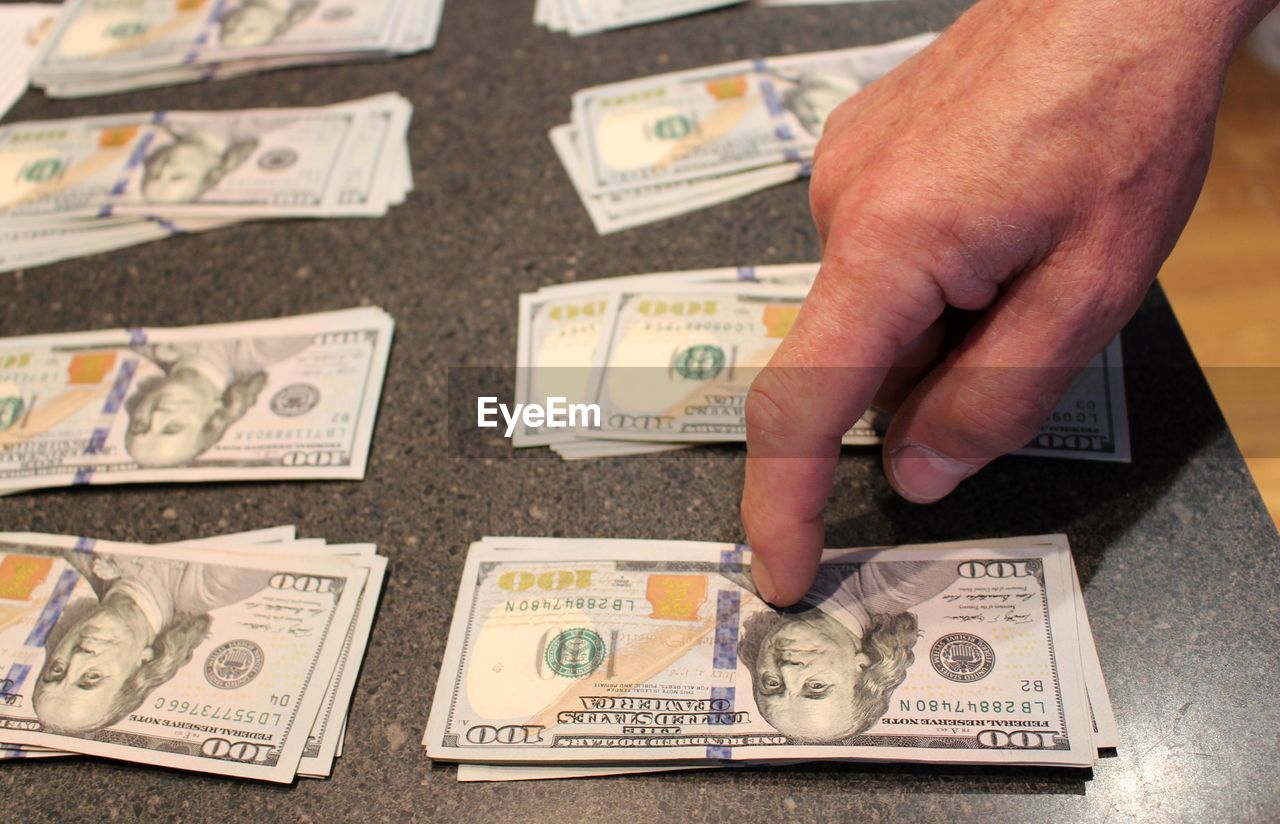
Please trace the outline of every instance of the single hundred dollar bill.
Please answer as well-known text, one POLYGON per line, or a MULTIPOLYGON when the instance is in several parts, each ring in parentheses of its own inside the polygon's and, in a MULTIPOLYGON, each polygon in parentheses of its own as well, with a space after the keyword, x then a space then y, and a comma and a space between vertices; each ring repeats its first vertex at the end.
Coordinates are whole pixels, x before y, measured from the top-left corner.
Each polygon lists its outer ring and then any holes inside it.
POLYGON ((794 760, 859 760, 1092 766, 1097 752, 1079 639, 1069 546, 1061 535, 1000 541, 826 552, 816 585, 800 606, 779 612, 758 599, 750 582, 751 553, 745 546, 655 541, 574 541, 493 538, 471 546, 424 742, 432 759, 487 763, 664 761, 710 763, 794 760))
POLYGON ((882 45, 730 63, 585 89, 573 95, 573 117, 589 167, 591 192, 612 191, 723 174, 775 164, 794 163, 811 159, 826 119, 839 104, 928 45, 936 35, 926 34, 882 45))
POLYGON ((147 547, 54 536, 9 534, 0 539, 0 577, 6 621, 0 625, 3 689, 0 695, 0 739, 7 744, 42 747, 162 766, 281 782, 293 780, 314 724, 328 695, 369 570, 339 557, 296 555, 246 554, 177 546, 147 547))
POLYGON ((132 329, 0 339, 0 492, 52 486, 135 482, 326 478, 363 478, 395 322, 379 308, 364 308, 281 319, 169 329, 132 329))

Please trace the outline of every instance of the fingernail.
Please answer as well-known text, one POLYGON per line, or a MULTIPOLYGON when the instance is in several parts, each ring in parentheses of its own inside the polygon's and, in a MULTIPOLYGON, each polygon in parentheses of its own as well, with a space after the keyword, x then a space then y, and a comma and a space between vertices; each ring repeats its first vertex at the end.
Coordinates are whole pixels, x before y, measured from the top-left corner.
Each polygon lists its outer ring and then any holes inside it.
POLYGON ((960 482, 974 473, 977 468, 951 458, 929 447, 913 444, 894 449, 889 456, 889 467, 895 487, 907 499, 917 503, 931 503, 939 500, 954 490, 960 482))
POLYGON ((753 579, 759 594, 768 603, 773 603, 777 595, 777 591, 773 581, 765 565, 759 559, 754 559, 751 564, 753 579))

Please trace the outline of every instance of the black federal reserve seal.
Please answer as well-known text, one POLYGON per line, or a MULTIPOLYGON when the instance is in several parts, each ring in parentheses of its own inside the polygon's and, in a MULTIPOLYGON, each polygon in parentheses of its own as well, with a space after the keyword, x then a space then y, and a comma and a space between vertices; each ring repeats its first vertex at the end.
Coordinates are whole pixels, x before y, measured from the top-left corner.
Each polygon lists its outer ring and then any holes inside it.
POLYGON ((320 400, 321 394, 318 388, 310 384, 298 383, 284 387, 271 398, 270 407, 272 412, 281 417, 296 417, 306 414, 316 407, 320 400))
POLYGON ((576 628, 563 631, 554 637, 545 650, 545 660, 549 668, 558 675, 569 678, 582 678, 594 672, 604 660, 606 653, 605 643, 598 633, 589 629, 576 628))
POLYGON ((207 658, 204 667, 204 673, 207 680, 212 686, 221 689, 236 689, 247 685, 261 672, 265 659, 262 648, 252 641, 246 640, 232 640, 216 647, 207 658))
POLYGON ((988 642, 978 636, 967 633, 952 633, 939 638, 931 648, 930 660, 936 672, 943 677, 956 682, 974 682, 980 680, 990 674, 995 664, 994 650, 988 642))

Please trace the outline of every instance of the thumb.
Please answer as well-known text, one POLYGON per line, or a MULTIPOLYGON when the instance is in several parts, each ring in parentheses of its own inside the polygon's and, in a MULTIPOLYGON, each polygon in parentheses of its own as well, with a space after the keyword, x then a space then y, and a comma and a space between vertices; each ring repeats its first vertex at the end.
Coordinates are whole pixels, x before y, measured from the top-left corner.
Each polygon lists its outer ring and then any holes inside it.
POLYGON ((1095 354, 1108 344, 1135 310, 1145 290, 1138 288, 1111 295, 1101 286, 1081 286, 1080 266, 1052 261, 1013 282, 951 357, 932 370, 907 398, 890 424, 884 446, 886 475, 897 492, 912 502, 929 503, 943 498, 989 462, 1031 442, 1064 393, 1095 354), (1069 288, 1074 295, 1063 298, 1069 288))

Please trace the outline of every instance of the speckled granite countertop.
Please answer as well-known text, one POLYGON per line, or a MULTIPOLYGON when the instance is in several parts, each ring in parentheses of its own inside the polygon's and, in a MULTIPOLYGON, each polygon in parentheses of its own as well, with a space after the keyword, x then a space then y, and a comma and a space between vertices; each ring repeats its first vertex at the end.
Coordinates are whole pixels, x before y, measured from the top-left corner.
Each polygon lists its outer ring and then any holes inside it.
POLYGON ((567 119, 571 92, 586 85, 740 58, 876 42, 944 26, 965 3, 929 0, 788 9, 735 8, 640 29, 574 40, 533 26, 531 0, 449 0, 435 52, 389 63, 309 69, 67 103, 28 94, 5 121, 148 109, 318 105, 397 89, 417 104, 411 142, 418 191, 384 220, 250 225, 1 277, 0 332, 4 336, 132 325, 180 325, 312 312, 369 302, 388 308, 400 322, 366 481, 359 483, 171 485, 51 491, 0 499, 1 526, 154 542, 288 523, 334 541, 376 541, 391 558, 389 579, 352 711, 344 755, 330 780, 271 786, 90 760, 5 764, 0 789, 7 820, 95 818, 224 820, 737 821, 977 818, 990 821, 1138 819, 1276 820, 1280 815, 1276 641, 1280 624, 1278 537, 1164 298, 1155 292, 1125 334, 1135 462, 1127 466, 1020 458, 1003 460, 942 505, 916 508, 891 496, 873 453, 846 454, 830 511, 829 544, 843 546, 1065 532, 1073 542, 1124 745, 1090 775, 1025 769, 883 766, 814 766, 501 785, 458 785, 451 766, 432 766, 419 750, 466 546, 483 533, 735 540, 743 449, 727 447, 652 457, 565 463, 544 452, 475 460, 450 454, 443 415, 450 367, 504 365, 513 361, 517 292, 565 280, 660 270, 809 260, 818 254, 802 183, 610 238, 596 236, 546 138, 547 129, 567 119))

